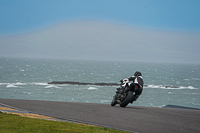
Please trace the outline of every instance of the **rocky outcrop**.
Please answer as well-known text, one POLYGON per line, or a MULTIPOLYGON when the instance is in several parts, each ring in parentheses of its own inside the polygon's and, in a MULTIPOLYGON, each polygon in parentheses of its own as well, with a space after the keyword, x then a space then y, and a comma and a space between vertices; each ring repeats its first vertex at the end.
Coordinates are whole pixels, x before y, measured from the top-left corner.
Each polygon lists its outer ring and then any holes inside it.
MULTIPOLYGON (((106 86, 118 86, 121 84, 115 83, 86 83, 82 82, 68 81, 53 81, 48 83, 49 84, 64 84, 79 85, 91 85, 106 86)), ((158 88, 178 88, 180 87, 168 86, 161 86, 163 85, 155 86, 153 87, 148 85, 144 85, 143 87, 158 88)))
POLYGON ((92 85, 105 86, 117 86, 120 84, 114 83, 86 83, 80 82, 66 81, 54 81, 52 82, 47 83, 50 84, 65 84, 78 85, 92 85))

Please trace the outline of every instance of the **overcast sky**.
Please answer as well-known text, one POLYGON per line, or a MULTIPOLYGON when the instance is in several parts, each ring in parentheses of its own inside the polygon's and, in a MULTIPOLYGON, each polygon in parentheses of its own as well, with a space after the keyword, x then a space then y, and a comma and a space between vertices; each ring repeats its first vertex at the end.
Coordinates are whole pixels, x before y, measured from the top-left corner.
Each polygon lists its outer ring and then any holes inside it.
POLYGON ((111 60, 149 61, 164 62, 173 62, 196 63, 200 63, 200 43, 200 0, 169 0, 165 1, 157 0, 74 0, 36 0, 32 1, 22 0, 0 0, 0 57, 11 56, 28 57, 65 58, 111 60))

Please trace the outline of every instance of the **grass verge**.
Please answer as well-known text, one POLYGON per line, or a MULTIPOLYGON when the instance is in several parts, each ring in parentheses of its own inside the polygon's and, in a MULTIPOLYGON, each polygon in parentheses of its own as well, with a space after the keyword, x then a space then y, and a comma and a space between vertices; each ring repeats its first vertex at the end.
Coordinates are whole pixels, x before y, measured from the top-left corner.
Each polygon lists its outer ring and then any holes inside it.
POLYGON ((128 133, 126 132, 108 128, 104 128, 95 126, 81 124, 75 123, 66 122, 54 121, 39 119, 23 117, 17 115, 11 114, 1 113, 0 111, 0 132, 3 133, 33 133, 31 132, 38 133, 55 133, 53 132, 60 133, 103 133, 128 133))

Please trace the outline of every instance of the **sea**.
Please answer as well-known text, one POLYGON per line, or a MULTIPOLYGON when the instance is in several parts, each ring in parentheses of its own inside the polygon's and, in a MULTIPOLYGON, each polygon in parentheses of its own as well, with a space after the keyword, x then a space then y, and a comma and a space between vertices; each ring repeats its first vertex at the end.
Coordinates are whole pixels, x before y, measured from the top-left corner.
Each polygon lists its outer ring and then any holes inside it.
POLYGON ((110 104, 114 94, 118 86, 108 86, 86 85, 55 84, 48 84, 49 82, 56 81, 69 81, 89 83, 118 83, 122 79, 132 77, 135 71, 140 71, 142 74, 145 86, 141 95, 138 100, 127 106, 164 107, 168 105, 173 105, 196 108, 200 109, 200 64, 189 64, 167 63, 154 63, 150 62, 146 63, 139 62, 117 61, 96 61, 92 60, 48 59, 39 59, 17 58, 2 58, 0 60, 0 98, 11 99, 45 100, 50 101, 76 102, 110 104))

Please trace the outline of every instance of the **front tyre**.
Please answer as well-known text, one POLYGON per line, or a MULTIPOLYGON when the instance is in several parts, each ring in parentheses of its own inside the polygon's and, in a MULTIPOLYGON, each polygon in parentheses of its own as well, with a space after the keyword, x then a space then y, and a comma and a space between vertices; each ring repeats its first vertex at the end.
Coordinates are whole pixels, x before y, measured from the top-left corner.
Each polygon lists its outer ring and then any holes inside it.
POLYGON ((111 102, 111 106, 115 106, 117 103, 116 98, 116 94, 113 98, 113 100, 111 102))
POLYGON ((120 103, 120 107, 126 107, 133 99, 134 98, 133 93, 132 91, 129 91, 127 97, 120 103))

